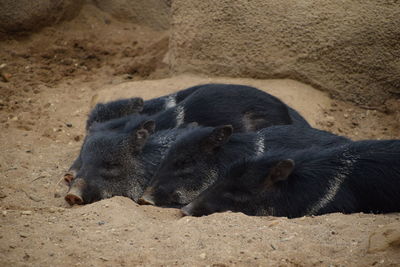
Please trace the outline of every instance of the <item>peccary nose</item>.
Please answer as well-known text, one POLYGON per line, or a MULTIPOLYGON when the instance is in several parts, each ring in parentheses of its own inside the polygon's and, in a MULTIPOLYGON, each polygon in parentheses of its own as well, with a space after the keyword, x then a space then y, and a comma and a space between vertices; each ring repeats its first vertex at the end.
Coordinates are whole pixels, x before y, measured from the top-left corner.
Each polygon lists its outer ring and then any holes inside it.
POLYGON ((84 180, 80 178, 77 178, 71 186, 70 190, 68 191, 66 197, 65 195, 65 200, 71 205, 77 204, 80 205, 84 204, 83 198, 82 195, 82 191, 86 185, 84 180))
POLYGON ((138 204, 143 205, 155 205, 154 201, 151 196, 152 195, 143 195, 140 199, 139 197, 138 204))
POLYGON ((65 200, 71 205, 78 204, 76 205, 81 205, 83 204, 83 200, 82 197, 74 194, 69 193, 65 196, 65 200))
POLYGON ((190 203, 189 204, 181 208, 181 212, 183 216, 192 216, 192 211, 193 205, 194 204, 190 203))
POLYGON ((152 195, 153 189, 152 187, 148 187, 143 194, 138 200, 137 203, 141 205, 155 205, 155 202, 152 195))

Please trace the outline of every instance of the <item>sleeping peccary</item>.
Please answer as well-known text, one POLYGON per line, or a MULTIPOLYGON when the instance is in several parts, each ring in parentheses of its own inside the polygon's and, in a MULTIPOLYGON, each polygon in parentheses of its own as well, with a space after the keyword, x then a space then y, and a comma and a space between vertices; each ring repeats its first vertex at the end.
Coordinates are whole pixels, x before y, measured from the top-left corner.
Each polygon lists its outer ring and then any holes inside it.
POLYGON ((187 215, 200 216, 229 210, 254 215, 284 216, 291 218, 309 215, 317 215, 335 212, 352 213, 356 212, 379 213, 400 212, 400 140, 388 140, 386 141, 358 141, 327 149, 314 148, 295 151, 272 151, 261 157, 239 162, 232 166, 223 178, 219 180, 191 203, 182 208, 183 214, 187 215))
POLYGON ((233 162, 246 157, 259 156, 270 150, 279 149, 301 149, 311 147, 326 147, 337 146, 351 141, 347 138, 309 127, 301 127, 294 125, 284 125, 268 127, 257 132, 239 133, 233 133, 231 125, 215 127, 206 127, 193 131, 188 132, 180 136, 167 152, 163 161, 144 194, 139 201, 140 204, 149 204, 161 206, 181 206, 187 204, 218 179, 230 166, 233 162))

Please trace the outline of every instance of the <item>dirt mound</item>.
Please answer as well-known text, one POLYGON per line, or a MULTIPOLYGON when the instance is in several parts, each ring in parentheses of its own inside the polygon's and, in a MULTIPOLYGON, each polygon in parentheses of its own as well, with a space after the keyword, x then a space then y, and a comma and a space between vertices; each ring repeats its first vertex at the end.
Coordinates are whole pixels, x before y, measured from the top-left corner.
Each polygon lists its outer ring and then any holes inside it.
POLYGON ((354 265, 396 265, 400 261, 398 228, 400 227, 399 217, 391 215, 383 216, 360 214, 349 215, 333 214, 324 216, 293 219, 266 217, 251 217, 238 213, 222 213, 200 218, 186 217, 182 218, 177 210, 143 206, 139 206, 127 198, 116 197, 82 207, 69 209, 53 207, 42 209, 9 210, 1 216, 1 229, 9 229, 2 232, 0 250, 3 256, 0 261, 1 265, 52 265, 69 266, 73 265, 98 266, 169 265, 207 265, 212 266, 251 265, 266 265, 305 266, 316 265, 329 266, 354 265))
POLYGON ((394 95, 399 94, 400 82, 400 48, 398 40, 400 35, 400 7, 396 1, 347 1, 346 3, 328 0, 320 1, 266 1, 262 0, 250 1, 216 1, 176 0, 172 4, 171 66, 176 73, 188 72, 237 77, 270 78, 290 78, 304 82, 329 92, 334 96, 360 104, 376 105, 381 104, 394 95))

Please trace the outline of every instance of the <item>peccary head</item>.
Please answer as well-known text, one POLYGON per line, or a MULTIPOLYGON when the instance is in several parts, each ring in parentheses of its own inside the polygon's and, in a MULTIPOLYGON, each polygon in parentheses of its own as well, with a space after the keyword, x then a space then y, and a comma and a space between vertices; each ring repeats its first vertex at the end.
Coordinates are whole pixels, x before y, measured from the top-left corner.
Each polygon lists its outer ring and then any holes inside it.
POLYGON ((86 126, 86 130, 89 130, 93 123, 98 123, 103 122, 133 114, 136 114, 142 111, 144 104, 143 98, 136 97, 135 98, 123 99, 109 102, 105 103, 98 103, 92 110, 88 116, 86 126))
POLYGON ((192 202, 181 209, 183 215, 196 216, 208 215, 217 212, 229 211, 242 212, 248 215, 276 215, 275 209, 286 205, 283 199, 287 202, 287 199, 281 197, 282 193, 287 185, 286 180, 292 172, 294 168, 294 161, 290 159, 274 161, 260 164, 259 162, 239 162, 233 165, 226 174, 226 176, 220 179, 213 185, 201 194, 192 202))
POLYGON ((65 198, 68 203, 73 204, 84 204, 89 203, 117 195, 131 197, 134 201, 140 196, 147 182, 143 178, 143 167, 139 159, 142 149, 146 143, 148 137, 154 130, 155 125, 153 121, 147 121, 142 123, 137 127, 125 129, 124 131, 94 131, 87 137, 83 145, 80 156, 81 166, 75 177, 70 183, 70 189, 65 198))
POLYGON ((218 153, 222 145, 226 143, 232 134, 233 130, 231 125, 227 125, 214 128, 208 127, 200 128, 180 137, 168 151, 160 167, 153 178, 151 183, 139 201, 140 204, 151 204, 161 206, 181 206, 190 202, 216 180, 218 176, 218 153))

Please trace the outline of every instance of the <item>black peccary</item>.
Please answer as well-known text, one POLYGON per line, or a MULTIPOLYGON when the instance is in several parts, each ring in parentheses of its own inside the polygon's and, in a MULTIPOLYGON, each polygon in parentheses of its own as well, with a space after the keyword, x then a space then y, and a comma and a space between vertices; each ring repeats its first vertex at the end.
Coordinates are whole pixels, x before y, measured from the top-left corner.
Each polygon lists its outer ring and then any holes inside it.
POLYGON ((175 106, 151 116, 145 115, 141 115, 143 121, 148 120, 154 120, 156 123, 156 131, 170 128, 181 127, 189 123, 195 122, 202 126, 216 126, 226 124, 231 124, 236 132, 241 132, 256 131, 260 129, 274 125, 285 125, 295 123, 298 125, 309 126, 307 122, 294 110, 290 108, 277 98, 258 89, 249 86, 226 84, 207 84, 198 89, 175 106))
POLYGON ((161 206, 177 206, 187 204, 213 183, 225 172, 234 161, 247 157, 260 156, 267 151, 275 149, 301 149, 313 146, 322 147, 336 146, 347 143, 349 139, 309 127, 299 127, 295 125, 284 125, 265 128, 258 132, 240 133, 232 134, 231 126, 221 126, 216 128, 206 127, 188 133, 178 138, 168 151, 159 169, 152 180, 149 187, 138 202, 142 204, 149 204, 161 206))
MULTIPOLYGON (((121 99, 104 103, 98 103, 91 111, 86 122, 86 130, 88 135, 95 131, 97 132, 101 130, 110 130, 117 131, 129 126, 126 125, 133 120, 135 124, 138 120, 135 116, 142 115, 150 116, 174 107, 183 100, 205 85, 198 85, 167 95, 145 101, 141 98, 137 97, 126 99, 121 99)), ((80 153, 68 170, 63 179, 69 184, 74 179, 82 164, 81 159, 81 150, 80 153)), ((149 119, 149 117, 144 116, 139 119, 143 122, 149 119)), ((295 111, 292 115, 297 119, 298 117, 295 111)), ((84 144, 86 141, 86 136, 83 142, 84 144)))
POLYGON ((101 123, 99 122, 93 122, 89 129, 88 129, 80 151, 78 156, 70 167, 66 174, 64 174, 64 180, 69 185, 76 176, 80 169, 82 165, 82 151, 83 147, 87 141, 93 134, 101 132, 105 132, 107 134, 112 136, 114 132, 123 131, 127 129, 132 131, 140 126, 139 124, 144 122, 141 120, 137 120, 137 115, 130 115, 115 119, 113 119, 101 123))
MULTIPOLYGON (((188 124, 194 122, 204 126, 216 126, 224 124, 231 124, 236 132, 240 132, 255 131, 273 125, 292 124, 300 126, 309 127, 309 124, 294 110, 289 107, 277 98, 253 87, 241 85, 223 84, 207 84, 193 87, 180 91, 176 94, 163 97, 153 100, 146 101, 143 112, 150 110, 154 111, 156 106, 160 107, 160 101, 167 109, 153 115, 149 115, 145 114, 126 116, 99 126, 105 130, 111 127, 118 130, 128 124, 133 120, 135 124, 139 120, 145 121, 153 119, 156 123, 156 131, 178 127, 183 127, 188 124), (147 108, 146 103, 153 103, 147 108), (179 104, 174 105, 171 102, 179 104)), ((124 100, 119 100, 122 102, 112 102, 109 106, 102 104, 93 110, 89 118, 87 124, 89 135, 91 126, 96 122, 106 120, 118 113, 118 108, 124 100), (103 112, 108 106, 111 107, 109 112, 103 112), (99 114, 104 115, 104 117, 98 117, 99 114)), ((63 178, 69 183, 73 180, 81 165, 79 155, 63 178)), ((141 101, 128 101, 128 103, 134 103, 138 104, 141 101)), ((133 106, 125 109, 128 110, 134 110, 133 106)), ((100 128, 96 123, 96 128, 100 128)))
POLYGON ((193 130, 193 128, 188 128, 170 129, 157 132, 151 135, 154 131, 155 125, 153 121, 147 121, 138 126, 134 125, 125 128, 121 131, 109 131, 105 130, 95 131, 88 137, 83 145, 80 157, 81 164, 80 168, 76 174, 76 178, 70 182, 70 189, 64 199, 71 204, 83 204, 90 203, 117 195, 129 197, 135 201, 139 198, 153 175, 166 151, 179 134, 193 130))
POLYGON ((309 215, 318 215, 335 212, 350 213, 360 212, 369 213, 387 213, 400 211, 400 140, 387 140, 385 141, 366 141, 350 142, 341 146, 327 149, 314 148, 296 151, 273 151, 262 157, 236 163, 230 168, 225 177, 219 180, 188 205, 182 208, 182 212, 186 215, 200 216, 229 210, 250 215, 284 216, 291 218, 309 215))
POLYGON ((277 98, 258 89, 249 86, 230 84, 206 84, 192 87, 185 89, 173 94, 150 100, 144 102, 140 98, 124 99, 111 102, 105 104, 101 103, 96 105, 89 115, 87 122, 87 130, 95 122, 102 122, 135 113, 145 114, 152 117, 145 119, 152 119, 156 121, 157 128, 162 129, 173 128, 182 124, 193 122, 197 122, 202 125, 207 126, 214 126, 231 123, 237 132, 255 131, 273 125, 291 124, 308 125, 307 121, 293 109, 289 107, 277 98))
POLYGON ((90 111, 86 124, 86 130, 89 130, 93 123, 103 122, 134 114, 140 114, 153 115, 173 107, 198 90, 204 87, 206 85, 199 85, 184 89, 174 93, 156 98, 145 101, 141 98, 137 97, 112 101, 105 103, 99 103, 90 111))

